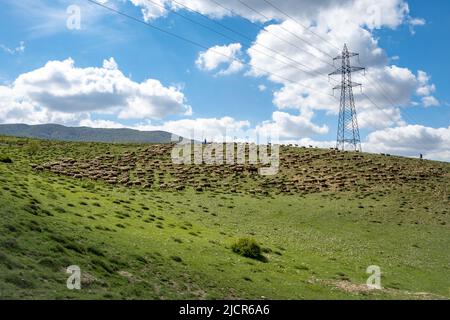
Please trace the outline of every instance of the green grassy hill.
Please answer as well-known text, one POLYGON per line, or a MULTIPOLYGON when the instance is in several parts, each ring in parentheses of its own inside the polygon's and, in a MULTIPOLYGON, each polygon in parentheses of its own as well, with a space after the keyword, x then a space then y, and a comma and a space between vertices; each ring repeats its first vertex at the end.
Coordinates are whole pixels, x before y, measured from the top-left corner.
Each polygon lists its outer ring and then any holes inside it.
POLYGON ((264 177, 257 174, 252 166, 195 166, 173 165, 170 160, 170 145, 146 145, 41 141, 0 136, 0 298, 55 299, 245 299, 393 299, 450 299, 450 164, 386 156, 337 152, 330 150, 283 147, 281 151, 281 169, 275 177, 264 177), (232 251, 233 244, 240 238, 251 238, 260 244, 264 259, 250 259, 232 251), (365 284, 367 277, 366 268, 371 265, 381 266, 383 290, 368 290, 365 284), (82 273, 82 290, 68 290, 66 268, 71 265, 79 265, 82 273))
POLYGON ((171 143, 171 133, 160 131, 141 131, 129 129, 110 129, 100 128, 78 127, 68 127, 56 124, 29 125, 23 124, 0 124, 0 135, 43 139, 67 141, 101 142, 116 143, 171 143))

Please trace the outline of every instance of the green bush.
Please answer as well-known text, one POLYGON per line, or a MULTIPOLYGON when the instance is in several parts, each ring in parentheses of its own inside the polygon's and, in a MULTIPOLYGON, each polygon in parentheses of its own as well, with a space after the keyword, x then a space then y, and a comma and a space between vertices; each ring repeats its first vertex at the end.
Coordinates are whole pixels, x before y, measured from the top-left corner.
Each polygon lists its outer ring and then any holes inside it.
POLYGON ((30 141, 27 146, 26 149, 26 150, 29 155, 29 156, 33 156, 37 154, 39 152, 40 148, 40 144, 36 141, 30 141))
POLYGON ((233 252, 245 257, 258 260, 261 261, 266 262, 267 260, 262 254, 262 249, 260 245, 253 239, 249 238, 240 238, 234 243, 233 243, 231 247, 233 252))
POLYGON ((5 163, 10 163, 14 162, 12 160, 9 156, 4 155, 0 155, 0 162, 5 163))

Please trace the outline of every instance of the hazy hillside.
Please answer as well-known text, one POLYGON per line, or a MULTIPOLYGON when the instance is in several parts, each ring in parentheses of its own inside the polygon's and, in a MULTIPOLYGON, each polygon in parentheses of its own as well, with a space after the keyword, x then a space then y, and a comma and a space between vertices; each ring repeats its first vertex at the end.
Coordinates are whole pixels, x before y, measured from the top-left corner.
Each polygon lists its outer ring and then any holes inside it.
POLYGON ((0 124, 0 135, 33 138, 67 141, 102 142, 119 143, 167 143, 171 141, 171 133, 160 131, 141 131, 129 129, 109 129, 82 127, 70 127, 54 124, 35 125, 15 124, 0 124))

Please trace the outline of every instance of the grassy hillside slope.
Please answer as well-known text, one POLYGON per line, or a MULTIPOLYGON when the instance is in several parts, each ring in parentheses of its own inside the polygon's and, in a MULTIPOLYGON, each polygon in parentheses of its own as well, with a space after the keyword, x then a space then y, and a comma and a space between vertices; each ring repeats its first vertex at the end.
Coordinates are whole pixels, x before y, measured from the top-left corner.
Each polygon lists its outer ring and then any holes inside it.
POLYGON ((252 168, 216 167, 187 168, 170 165, 169 148, 164 146, 36 141, 20 138, 0 137, 0 298, 91 299, 172 299, 244 299, 338 299, 407 299, 450 298, 450 219, 450 164, 364 154, 330 154, 330 150, 282 148, 282 166, 277 176, 265 178, 254 174, 252 168), (266 262, 245 258, 231 251, 232 244, 241 237, 254 238, 262 247, 266 262), (82 289, 73 291, 66 289, 66 267, 77 264, 82 270, 82 289), (371 265, 381 266, 383 290, 371 291, 364 285, 368 276, 365 269, 371 265))
POLYGON ((100 128, 78 127, 70 127, 54 124, 33 125, 19 124, 0 124, 0 135, 32 138, 69 141, 99 142, 118 143, 171 143, 171 134, 163 131, 140 131, 129 129, 110 129, 100 128))

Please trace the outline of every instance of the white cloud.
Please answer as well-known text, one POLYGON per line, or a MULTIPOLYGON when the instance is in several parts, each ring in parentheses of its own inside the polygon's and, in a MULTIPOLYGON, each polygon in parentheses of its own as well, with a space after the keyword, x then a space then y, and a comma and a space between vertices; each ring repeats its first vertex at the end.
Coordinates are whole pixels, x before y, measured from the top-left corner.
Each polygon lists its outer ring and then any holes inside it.
POLYGON ((210 48, 206 51, 200 52, 196 62, 197 67, 202 70, 207 71, 211 71, 216 70, 220 67, 226 67, 218 71, 218 75, 228 75, 236 73, 243 69, 244 64, 238 59, 241 53, 242 44, 236 43, 231 44, 222 46, 215 46, 210 48))
POLYGON ((118 66, 114 58, 112 57, 109 59, 105 59, 103 62, 103 68, 109 70, 114 70, 118 69, 118 66))
MULTIPOLYGON (((409 69, 393 65, 386 65, 389 61, 384 50, 378 47, 378 43, 370 32, 361 28, 354 27, 344 30, 347 34, 347 39, 343 40, 340 36, 339 30, 331 29, 323 37, 328 36, 335 43, 342 43, 346 40, 351 50, 362 54, 360 60, 367 69, 367 75, 359 74, 354 74, 354 81, 362 83, 365 95, 361 94, 357 88, 353 89, 361 128, 377 129, 404 124, 401 115, 401 107, 407 107, 413 104, 414 96, 426 88, 429 92, 435 91, 435 86, 429 82, 429 76, 425 80, 423 74, 414 75, 409 69), (365 97, 369 96, 370 100, 365 97)), ((268 57, 255 51, 248 51, 253 69, 252 74, 256 76, 267 76, 271 81, 282 84, 282 88, 274 93, 274 105, 280 109, 298 109, 325 110, 332 114, 337 114, 340 101, 328 95, 332 92, 331 87, 339 84, 340 78, 336 77, 335 82, 328 83, 326 76, 334 68, 326 63, 332 60, 324 53, 315 53, 320 59, 312 58, 311 54, 300 50, 280 40, 278 36, 284 33, 287 38, 286 29, 312 42, 317 41, 314 35, 306 31, 294 23, 290 22, 284 22, 280 25, 272 25, 266 28, 272 32, 261 32, 256 39, 254 46, 259 45, 270 47, 299 62, 307 62, 309 72, 302 72, 290 64, 286 64, 268 57), (260 70, 264 69, 281 77, 266 73, 260 70)), ((436 105, 436 100, 430 97, 423 99, 423 104, 427 106, 436 105)), ((300 47, 306 47, 292 35, 288 40, 300 47)), ((330 46, 327 53, 333 56, 337 55, 330 46)), ((320 27, 311 26, 312 31, 320 32, 320 27)), ((354 59, 353 64, 358 66, 358 60, 354 59)), ((335 97, 340 97, 338 90, 335 97)), ((298 67, 306 69, 303 65, 298 67)), ((327 50, 324 45, 322 49, 327 50)))
POLYGON ((364 144, 363 149, 367 151, 381 153, 389 153, 393 154, 418 157, 421 152, 427 159, 441 160, 450 161, 449 153, 450 147, 450 127, 446 128, 433 128, 417 125, 406 126, 391 128, 373 132, 369 134, 364 144))
POLYGON ((409 25, 410 32, 413 36, 416 33, 415 28, 415 27, 419 26, 423 26, 426 24, 426 20, 421 18, 417 18, 409 17, 407 22, 409 25))
MULTIPOLYGON (((350 21, 373 28, 378 28, 382 26, 386 26, 394 28, 407 18, 411 19, 408 14, 409 9, 406 3, 402 0, 343 0, 339 1, 329 0, 270 0, 274 5, 295 18, 301 20, 327 20, 329 24, 342 23, 350 21)), ((141 7, 143 11, 143 15, 146 21, 167 15, 168 8, 179 10, 183 9, 187 6, 202 13, 215 18, 221 18, 225 16, 231 16, 231 12, 219 6, 212 1, 198 0, 158 0, 158 9, 154 8, 149 1, 141 0, 130 0, 133 4, 141 7), (162 10, 161 6, 166 8, 162 10)), ((264 16, 260 15, 253 10, 236 0, 228 0, 223 5, 228 8, 233 10, 233 14, 241 16, 253 21, 266 22, 273 20, 285 20, 286 17, 264 1, 256 0, 249 0, 244 2, 249 6, 262 13, 264 16)), ((413 24, 417 19, 413 20, 413 24)))
POLYGON ((140 7, 141 9, 142 14, 145 21, 149 21, 160 17, 166 16, 167 12, 167 10, 165 6, 168 1, 166 0, 151 0, 155 3, 145 0, 130 0, 134 5, 140 7))
POLYGON ((435 97, 431 96, 427 96, 422 98, 422 104, 426 107, 439 106, 440 104, 440 103, 435 97))
POLYGON ((436 90, 436 88, 434 84, 430 84, 431 78, 426 72, 419 70, 418 73, 417 77, 418 83, 418 87, 416 91, 417 95, 422 96, 421 100, 423 105, 426 107, 438 106, 441 103, 432 95, 436 90))
POLYGON ((402 125, 406 123, 403 121, 399 108, 377 108, 373 107, 371 108, 367 108, 360 110, 357 114, 358 124, 360 129, 364 128, 373 130, 374 129, 381 129, 392 126, 397 125, 402 125))
POLYGON ((223 117, 221 118, 209 118, 187 119, 168 121, 158 125, 146 124, 145 123, 134 126, 135 129, 148 131, 157 130, 167 131, 183 137, 196 139, 200 141, 206 138, 210 141, 220 141, 224 136, 228 139, 232 139, 236 136, 241 137, 245 136, 245 134, 250 128, 250 122, 237 120, 231 117, 223 117))
POLYGON ((424 26, 426 24, 426 20, 421 18, 410 18, 409 17, 408 22, 411 26, 424 26))
POLYGON ((25 46, 25 42, 21 40, 18 46, 14 48, 10 48, 5 45, 1 44, 0 45, 0 50, 1 48, 4 52, 9 54, 12 55, 24 53, 26 48, 25 46))
MULTIPOLYGON (((393 65, 376 68, 368 68, 366 78, 362 78, 362 82, 365 84, 364 88, 364 92, 377 102, 377 104, 384 107, 401 106, 407 106, 410 104, 411 98, 417 86, 417 80, 414 74, 409 69, 393 65)), ((369 106, 372 108, 375 106, 371 105, 369 106)))
POLYGON ((125 128, 126 126, 117 122, 109 120, 103 120, 99 119, 93 120, 90 118, 85 118, 87 119, 83 119, 79 122, 79 126, 89 127, 94 128, 108 128, 112 129, 121 128, 125 128))
MULTIPOLYGON (((388 66, 390 59, 379 45, 373 33, 374 29, 395 28, 404 23, 412 28, 426 24, 424 19, 411 17, 408 3, 404 0, 345 0, 341 1, 323 0, 270 0, 275 5, 301 23, 304 27, 289 19, 265 1, 251 0, 245 2, 249 7, 236 0, 229 0, 224 6, 230 8, 234 14, 250 20, 268 23, 264 31, 259 32, 251 48, 247 51, 252 67, 247 74, 259 77, 264 75, 271 81, 282 84, 282 88, 274 93, 274 103, 279 109, 294 108, 301 112, 305 108, 313 110, 324 110, 336 114, 338 110, 338 104, 335 99, 322 93, 331 93, 330 87, 325 78, 317 75, 325 75, 332 71, 330 56, 338 55, 343 43, 347 43, 352 50, 361 54, 361 64, 367 67, 370 76, 356 79, 364 84, 364 90, 376 105, 387 112, 375 122, 372 118, 361 120, 361 124, 370 128, 379 128, 402 124, 400 107, 405 107, 416 103, 413 99, 415 94, 421 95, 422 104, 426 106, 437 105, 437 99, 430 95, 424 95, 424 90, 435 90, 433 84, 417 89, 418 78, 408 69, 396 66, 388 66), (292 60, 299 61, 304 65, 293 66, 292 60), (280 54, 274 56, 273 51, 266 51, 267 46, 280 54), (382 90, 372 82, 381 83, 382 90), (303 72, 298 69, 309 69, 309 72, 303 72), (263 14, 260 16, 252 7, 263 14), (285 56, 292 58, 286 61, 285 56)), ((186 6, 216 19, 233 14, 210 1, 194 0, 163 0, 163 4, 168 8, 176 10, 184 10, 186 6)), ((231 66, 217 72, 216 76, 234 73, 242 69, 244 65, 208 51, 201 53, 196 63, 199 68, 208 71, 216 70, 221 64, 231 66)), ((358 111, 363 115, 379 115, 381 110, 371 111, 376 107, 355 91, 358 111)), ((213 48, 235 57, 229 46, 218 46, 213 48)), ((166 15, 163 11, 160 16, 166 15)))
MULTIPOLYGON (((332 92, 325 76, 332 71, 330 56, 337 56, 340 50, 328 44, 332 43, 340 49, 345 41, 353 51, 360 53, 362 64, 369 69, 367 78, 356 76, 356 80, 363 83, 365 92, 380 109, 376 107, 362 95, 355 91, 358 112, 365 118, 361 122, 362 127, 377 129, 403 123, 400 107, 406 107, 415 103, 412 99, 415 94, 423 93, 423 88, 417 89, 418 78, 408 69, 388 64, 390 60, 372 33, 372 29, 395 28, 402 24, 413 26, 423 25, 425 21, 419 18, 412 18, 409 14, 409 7, 405 0, 361 0, 327 1, 297 0, 293 1, 271 0, 277 7, 288 13, 308 29, 303 28, 263 1, 250 0, 245 3, 263 13, 264 17, 235 0, 231 0, 224 5, 232 9, 235 14, 254 21, 269 22, 264 31, 259 32, 252 46, 247 52, 252 67, 247 74, 258 77, 265 76, 271 81, 282 85, 281 89, 274 92, 274 103, 278 109, 298 109, 301 113, 305 108, 311 110, 325 110, 336 115, 338 111, 338 102, 327 94, 332 92), (292 60, 300 62, 296 67, 292 60), (274 51, 266 51, 267 46, 274 51), (317 48, 312 48, 309 44, 313 44, 317 48), (308 69, 304 73, 300 69, 308 69), (280 54, 274 55, 275 51, 280 54)), ((239 43, 228 46, 216 46, 205 52, 200 53, 196 63, 200 69, 210 71, 218 69, 221 64, 230 66, 232 60, 210 50, 215 49, 235 58, 235 52, 242 51, 239 43)), ((176 0, 215 19, 232 14, 230 12, 213 4, 209 1, 189 0, 176 0)), ((242 63, 220 70, 216 74, 221 75, 234 73, 243 68, 242 63)), ((169 7, 179 11, 184 8, 172 1, 168 0, 164 2, 169 7)), ((436 98, 421 98, 424 105, 429 106, 436 104, 436 98)), ((434 89, 434 85, 429 84, 429 89, 434 89)))
POLYGON ((328 133, 329 128, 326 125, 318 126, 312 123, 311 120, 313 113, 311 112, 305 111, 300 115, 296 116, 283 112, 277 111, 272 114, 272 121, 266 121, 256 127, 256 132, 267 136, 271 133, 277 133, 280 139, 302 138, 312 135, 328 133))
POLYGON ((261 84, 262 85, 258 85, 258 90, 261 92, 263 92, 267 90, 267 87, 265 85, 261 84))
POLYGON ((421 70, 418 71, 417 79, 419 83, 420 87, 418 89, 418 94, 423 96, 428 95, 436 90, 435 89, 435 88, 428 85, 429 81, 431 80, 427 73, 421 70))
POLYGON ((244 64, 242 62, 234 60, 235 61, 232 61, 227 69, 221 70, 218 73, 218 75, 229 75, 237 73, 244 68, 244 64))
POLYGON ((104 61, 102 68, 93 67, 83 68, 77 68, 71 58, 61 61, 48 61, 44 67, 20 75, 10 86, 0 86, 0 105, 3 111, 0 117, 0 121, 30 122, 54 122, 59 119, 58 122, 73 121, 86 118, 86 114, 97 112, 114 114, 123 119, 159 119, 172 115, 192 113, 191 107, 187 105, 185 96, 179 89, 171 86, 165 87, 158 80, 149 79, 140 83, 132 81, 119 70, 117 64, 113 58, 104 61))
MULTIPOLYGON (((249 123, 231 118, 191 119, 168 121, 157 125, 145 122, 135 128, 171 131, 188 137, 193 127, 211 136, 220 136, 226 128, 234 128, 243 137, 243 131, 278 129, 286 142, 290 140, 322 146, 333 146, 334 142, 314 142, 308 135, 324 134, 329 131, 327 125, 318 125, 313 122, 315 113, 320 109, 335 115, 338 111, 338 101, 327 94, 332 92, 326 76, 332 69, 330 56, 336 56, 340 51, 316 36, 312 32, 341 48, 344 42, 348 44, 350 49, 361 54, 361 64, 368 68, 367 78, 355 75, 354 80, 363 83, 365 91, 381 109, 374 106, 355 90, 360 127, 378 130, 368 137, 367 149, 373 148, 385 152, 416 155, 420 147, 411 143, 410 136, 428 137, 428 142, 437 140, 449 129, 415 128, 406 125, 401 116, 401 108, 418 104, 419 98, 423 106, 439 105, 439 101, 433 96, 436 89, 428 74, 420 70, 416 76, 410 69, 388 64, 399 59, 390 59, 381 47, 373 33, 374 29, 395 28, 403 24, 413 27, 424 25, 426 20, 410 17, 407 2, 403 0, 270 0, 276 5, 302 23, 308 30, 291 21, 265 2, 260 0, 244 1, 250 6, 262 12, 266 17, 262 17, 236 0, 229 0, 223 5, 232 9, 235 14, 253 21, 263 22, 267 31, 260 31, 252 45, 259 50, 243 51, 240 43, 213 47, 199 54, 196 64, 198 68, 220 75, 234 74, 244 69, 244 54, 248 54, 249 62, 253 67, 246 74, 266 78, 282 87, 274 93, 273 101, 278 110, 272 113, 272 119, 251 128, 249 123), (292 60, 286 60, 282 55, 287 56, 306 65, 312 72, 326 77, 303 72, 293 66, 292 60), (263 46, 282 53, 274 58, 263 46), (295 82, 288 81, 261 71, 261 68, 295 82), (399 138, 398 145, 388 140, 389 134, 399 138), (280 111, 287 109, 297 110, 298 116, 280 111), (375 89, 374 82, 381 83, 383 90, 375 89), (307 45, 305 40, 318 48, 314 49, 307 45), (280 37, 292 43, 295 47, 281 40, 280 37), (258 51, 265 51, 269 56, 262 54, 258 51), (389 132, 388 126, 396 126, 389 132), (287 65, 277 60, 286 61, 287 65)), ((0 105, 3 112, 0 116, 0 121, 37 123, 48 122, 79 123, 92 126, 123 127, 120 123, 108 120, 91 120, 92 113, 108 113, 120 119, 132 119, 159 118, 175 114, 188 114, 192 113, 180 88, 163 86, 158 80, 148 80, 138 83, 124 76, 114 60, 105 60, 102 68, 76 68, 71 60, 50 62, 44 67, 21 76, 10 86, 0 86, 0 105)), ((42 0, 37 0, 31 5, 7 0, 35 18, 37 23, 33 28, 53 32, 65 24, 65 13, 58 9, 49 11, 45 18, 38 18, 42 13, 42 0)), ((182 6, 171 0, 154 0, 161 6, 156 6, 145 0, 130 0, 133 5, 138 6, 147 21, 166 16, 169 9, 182 10, 182 6)), ((231 15, 231 13, 210 1, 198 0, 176 0, 215 19, 231 15)), ((442 143, 426 150, 429 157, 448 157, 448 146, 442 143)), ((88 14, 99 16, 90 6, 88 14)), ((116 1, 108 0, 113 6, 116 1)))
POLYGON ((185 98, 184 94, 174 87, 165 87, 157 80, 150 79, 140 84, 137 93, 127 99, 128 107, 123 109, 119 114, 119 118, 126 119, 139 119, 148 118, 159 119, 169 115, 178 114, 191 115, 192 111, 191 107, 185 104, 185 98))

